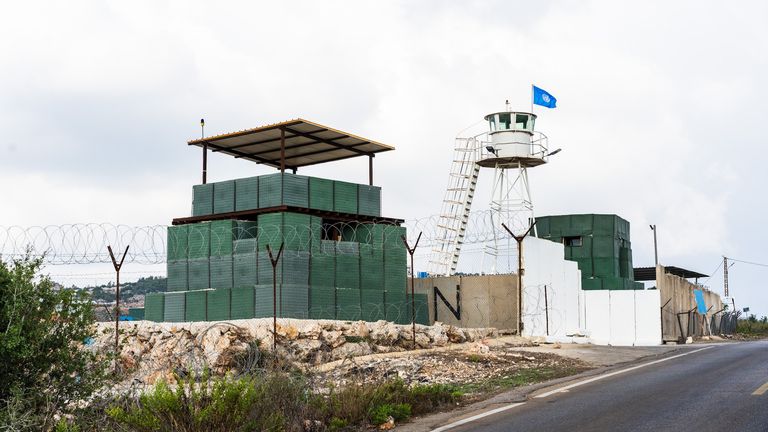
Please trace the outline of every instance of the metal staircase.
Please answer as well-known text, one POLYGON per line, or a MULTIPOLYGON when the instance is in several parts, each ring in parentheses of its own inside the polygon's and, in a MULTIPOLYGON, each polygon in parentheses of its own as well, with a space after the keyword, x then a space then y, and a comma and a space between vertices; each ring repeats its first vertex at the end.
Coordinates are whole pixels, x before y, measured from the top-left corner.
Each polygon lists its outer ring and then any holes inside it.
POLYGON ((448 185, 437 225, 437 236, 430 263, 430 273, 440 275, 450 275, 455 272, 458 262, 463 241, 466 231, 472 203, 477 183, 480 167, 477 163, 481 150, 481 142, 474 137, 470 138, 456 138, 454 158, 449 176, 448 185))

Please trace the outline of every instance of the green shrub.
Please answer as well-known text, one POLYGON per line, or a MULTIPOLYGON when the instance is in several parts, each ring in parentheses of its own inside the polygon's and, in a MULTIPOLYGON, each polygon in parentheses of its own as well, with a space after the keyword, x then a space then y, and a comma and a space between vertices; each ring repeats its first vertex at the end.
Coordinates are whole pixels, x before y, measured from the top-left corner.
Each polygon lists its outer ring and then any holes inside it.
POLYGON ((350 425, 363 425, 367 422, 377 425, 385 422, 390 415, 397 420, 401 420, 416 415, 427 413, 447 403, 455 403, 462 395, 457 386, 447 385, 416 385, 410 389, 400 378, 377 383, 371 383, 363 385, 351 385, 340 388, 330 388, 328 395, 314 401, 314 418, 321 419, 328 425, 333 418, 343 420, 350 425))
POLYGON ((348 422, 346 420, 335 417, 332 417, 328 424, 328 429, 330 432, 334 432, 342 430, 348 426, 348 422))
POLYGON ((106 364, 94 351, 83 348, 83 342, 94 336, 94 315, 90 298, 86 293, 70 289, 57 289, 48 277, 41 275, 42 259, 29 256, 7 263, 0 260, 0 360, 0 425, 31 425, 30 429, 47 430, 56 427, 52 415, 67 411, 70 402, 86 399, 104 383, 106 364), (19 416, 19 410, 23 410, 24 416, 19 416))
POLYGON ((369 415, 369 420, 372 425, 379 425, 385 423, 391 415, 397 421, 408 419, 411 415, 411 406, 405 402, 400 404, 384 404, 374 408, 369 415))
POLYGON ((152 390, 141 395, 137 404, 115 405, 108 409, 109 416, 121 425, 133 431, 160 431, 171 430, 180 432, 274 430, 296 429, 303 419, 305 383, 285 373, 274 373, 236 378, 227 377, 211 379, 207 373, 197 379, 193 377, 178 382, 175 389, 163 382, 158 383, 152 390))

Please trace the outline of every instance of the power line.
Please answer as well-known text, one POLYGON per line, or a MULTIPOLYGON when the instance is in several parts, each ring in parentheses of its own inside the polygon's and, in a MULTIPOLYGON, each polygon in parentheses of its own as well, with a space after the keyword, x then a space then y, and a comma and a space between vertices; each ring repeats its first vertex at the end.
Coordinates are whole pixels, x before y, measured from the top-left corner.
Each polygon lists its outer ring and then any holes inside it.
POLYGON ((723 261, 721 260, 718 265, 714 270, 710 272, 710 276, 702 283, 705 284, 718 272, 718 271, 722 266, 723 265, 723 261))
POLYGON ((729 257, 727 257, 730 261, 742 263, 747 264, 764 267, 768 267, 768 264, 759 263, 741 260, 736 259, 729 257))

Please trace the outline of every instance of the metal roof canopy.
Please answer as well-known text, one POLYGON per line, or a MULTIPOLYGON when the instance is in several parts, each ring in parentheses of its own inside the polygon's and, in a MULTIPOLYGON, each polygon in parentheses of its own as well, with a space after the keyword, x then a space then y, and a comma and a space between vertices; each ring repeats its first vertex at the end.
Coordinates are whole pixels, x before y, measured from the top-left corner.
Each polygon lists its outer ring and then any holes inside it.
POLYGON ((394 150, 394 147, 390 146, 299 118, 287 121, 236 132, 197 139, 188 141, 188 145, 195 145, 204 149, 203 171, 207 171, 206 153, 208 148, 215 152, 221 152, 229 155, 278 168, 283 172, 287 169, 295 171, 300 167, 341 160, 361 156, 369 156, 369 181, 373 184, 373 157, 377 153, 394 150))
MULTIPOLYGON (((707 277, 708 275, 685 269, 673 266, 664 266, 665 273, 681 277, 686 279, 707 277)), ((651 281, 656 280, 656 267, 640 267, 633 269, 635 281, 651 281)))

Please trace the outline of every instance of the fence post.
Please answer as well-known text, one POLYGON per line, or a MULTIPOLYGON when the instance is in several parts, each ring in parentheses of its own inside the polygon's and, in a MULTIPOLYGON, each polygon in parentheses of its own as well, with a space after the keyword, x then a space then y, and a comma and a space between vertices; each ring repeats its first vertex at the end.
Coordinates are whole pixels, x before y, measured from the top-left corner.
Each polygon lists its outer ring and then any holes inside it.
POLYGON ((276 328, 277 306, 277 300, 276 279, 277 275, 276 268, 284 249, 284 241, 280 247, 278 253, 276 257, 273 256, 272 250, 269 244, 266 245, 273 271, 273 352, 276 353, 276 341, 277 337, 276 328))
POLYGON ((119 347, 119 338, 120 298, 120 270, 127 255, 130 246, 126 246, 126 248, 119 263, 117 261, 110 244, 108 247, 108 251, 116 272, 116 295, 115 318, 115 375, 118 371, 119 347))
POLYGON ((414 245, 413 248, 410 247, 405 236, 401 236, 403 242, 410 256, 411 272, 411 300, 412 334, 412 339, 413 349, 416 349, 415 330, 415 306, 414 283, 415 270, 414 267, 414 254, 419 242, 423 232, 420 232, 414 245))
POLYGON ((516 240, 518 247, 518 270, 517 274, 518 284, 518 310, 517 335, 520 337, 523 329, 522 312, 522 303, 523 281, 522 277, 524 272, 523 265, 523 239, 531 232, 537 222, 534 220, 526 232, 521 236, 517 236, 502 222, 502 227, 516 240))

